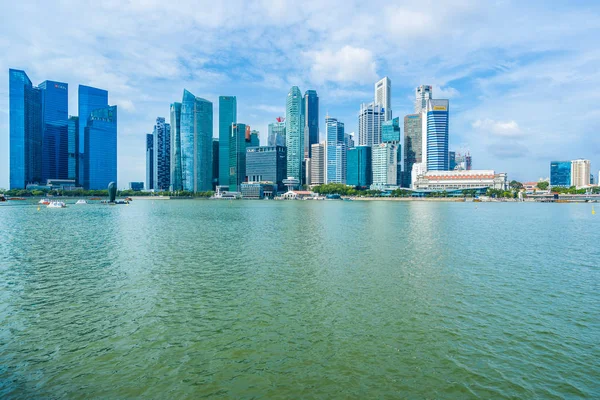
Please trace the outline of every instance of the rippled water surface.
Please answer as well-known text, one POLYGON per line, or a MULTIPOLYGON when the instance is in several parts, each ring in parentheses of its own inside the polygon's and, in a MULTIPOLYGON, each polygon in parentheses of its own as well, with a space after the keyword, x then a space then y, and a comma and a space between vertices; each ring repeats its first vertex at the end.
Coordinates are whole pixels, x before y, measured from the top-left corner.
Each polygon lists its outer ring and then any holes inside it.
POLYGON ((130 206, 72 205, 65 209, 48 209, 30 205, 0 205, 0 398, 261 398, 600 398, 600 219, 587 204, 413 203, 385 202, 135 201, 130 206))

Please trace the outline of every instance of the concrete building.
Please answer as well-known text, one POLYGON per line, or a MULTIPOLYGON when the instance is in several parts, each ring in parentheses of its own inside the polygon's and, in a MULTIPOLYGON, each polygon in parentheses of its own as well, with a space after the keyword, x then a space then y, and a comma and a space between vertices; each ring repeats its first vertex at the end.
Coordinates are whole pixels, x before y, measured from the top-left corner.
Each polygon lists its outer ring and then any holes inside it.
POLYGON ((318 144, 313 144, 311 147, 311 152, 312 156, 310 160, 310 164, 311 182, 310 184, 315 185, 325 184, 325 142, 322 142, 318 144))
POLYGON ((571 186, 574 186, 578 188, 590 186, 590 181, 591 167, 590 160, 581 159, 571 160, 571 186))
POLYGON ((423 138, 422 127, 422 116, 419 112, 418 114, 409 114, 404 117, 404 168, 405 174, 404 174, 402 186, 407 188, 411 187, 412 181, 413 183, 412 176, 413 164, 423 163, 422 152, 422 142, 423 138))
POLYGON ((492 170, 473 170, 469 171, 429 171, 418 176, 413 186, 415 190, 430 190, 445 191, 468 189, 485 189, 489 188, 503 190, 508 189, 508 182, 506 173, 496 173, 492 170))
POLYGON ((381 143, 381 134, 382 124, 385 119, 385 113, 384 109, 380 104, 372 103, 367 104, 363 103, 360 108, 359 117, 359 122, 358 145, 361 146, 372 146, 381 143))
POLYGON ((415 89, 415 114, 420 114, 424 110, 425 110, 427 105, 427 101, 432 99, 432 86, 428 85, 421 85, 415 89))
POLYGON ((374 100, 375 104, 379 104, 383 108, 384 112, 383 120, 386 121, 392 119, 391 98, 391 81, 388 77, 384 77, 379 81, 375 83, 375 93, 374 100))
POLYGON ((376 187, 389 186, 398 186, 398 175, 397 171, 398 165, 398 144, 394 143, 382 143, 372 147, 372 168, 373 172, 372 185, 376 187))

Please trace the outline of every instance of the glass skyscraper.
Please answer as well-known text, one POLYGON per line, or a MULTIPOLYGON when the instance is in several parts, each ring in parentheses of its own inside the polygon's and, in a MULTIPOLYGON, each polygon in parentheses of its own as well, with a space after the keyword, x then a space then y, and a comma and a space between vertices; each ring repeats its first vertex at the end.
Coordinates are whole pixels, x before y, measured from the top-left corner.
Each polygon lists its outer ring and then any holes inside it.
POLYGON ((372 146, 381 143, 381 134, 382 124, 385 119, 385 110, 380 106, 382 105, 372 103, 368 104, 362 103, 359 114, 359 128, 358 145, 364 146, 362 145, 372 146))
POLYGON ((372 152, 370 146, 359 146, 347 150, 347 167, 346 184, 349 185, 363 187, 367 187, 371 185, 372 181, 372 152))
POLYGON ((550 186, 562 186, 567 187, 571 186, 571 173, 572 165, 571 161, 552 161, 550 165, 550 186))
POLYGON ((39 85, 42 95, 42 125, 43 129, 42 140, 42 181, 44 182, 48 179, 67 179, 68 173, 68 83, 49 81, 44 81, 39 85))
POLYGON ((447 171, 449 168, 449 155, 448 151, 449 143, 448 127, 449 123, 449 100, 429 100, 427 103, 427 108, 426 163, 427 171, 447 171))
POLYGON ((154 160, 153 164, 154 168, 153 186, 155 190, 162 191, 167 191, 170 187, 170 174, 171 170, 170 165, 171 147, 170 143, 171 133, 170 125, 165 122, 165 118, 157 117, 153 132, 153 138, 154 142, 153 146, 154 154, 154 160))
POLYGON ((384 117, 383 117, 385 121, 392 119, 391 100, 391 80, 387 77, 385 77, 379 81, 375 83, 375 93, 374 102, 382 107, 384 113, 384 117))
POLYGON ((42 178, 42 98, 41 91, 33 86, 31 81, 24 71, 9 69, 9 116, 10 130, 9 134, 10 142, 10 189, 24 189, 28 183, 40 183, 42 178))
POLYGON ((422 157, 422 115, 420 114, 409 114, 404 117, 404 168, 403 187, 411 187, 411 173, 414 165, 423 162, 422 157))
POLYGON ((336 119, 327 116, 325 121, 326 127, 326 148, 325 183, 346 183, 346 146, 344 143, 344 124, 336 119))
POLYGON ((305 121, 304 128, 304 158, 311 158, 311 148, 312 144, 317 144, 319 141, 319 99, 316 90, 307 90, 303 98, 304 110, 305 115, 304 116, 305 121))
POLYGON ((216 191, 216 186, 219 185, 219 138, 213 138, 212 145, 212 189, 216 191))
POLYGON ((280 190, 284 190, 283 180, 287 178, 287 149, 283 146, 264 146, 260 147, 248 147, 246 150, 246 174, 249 182, 273 182, 280 190))
MULTIPOLYGON (((78 105, 79 127, 79 174, 80 180, 85 181, 85 176, 89 176, 89 171, 85 170, 89 167, 89 159, 85 149, 88 145, 85 141, 85 129, 87 125, 89 117, 94 110, 101 109, 108 107, 108 91, 83 85, 78 85, 78 105)), ((89 189, 84 182, 78 182, 78 184, 82 185, 87 189, 89 189)))
POLYGON ((415 89, 415 114, 418 114, 425 110, 427 106, 427 101, 432 100, 432 87, 429 85, 421 85, 415 89))
POLYGON ((146 190, 150 190, 154 189, 154 150, 153 152, 154 146, 154 134, 147 134, 146 137, 146 190))
POLYGON ((79 160, 78 152, 79 132, 79 120, 78 116, 69 116, 68 123, 68 170, 67 179, 76 180, 74 181, 78 182, 79 160))
POLYGON ((303 101, 301 91, 297 86, 293 86, 290 90, 287 96, 286 107, 286 136, 287 158, 287 172, 289 176, 299 180, 301 182, 303 181, 302 170, 302 166, 304 151, 304 143, 303 136, 304 130, 303 101))
POLYGON ((279 117, 276 122, 268 124, 268 146, 286 146, 286 127, 285 122, 283 122, 284 118, 279 117))
POLYGON ((226 186, 229 184, 229 144, 230 128, 233 123, 237 123, 237 101, 236 96, 220 96, 219 99, 219 185, 226 186))
POLYGON ((382 142, 400 142, 401 138, 401 129, 399 123, 399 118, 397 117, 390 120, 386 121, 382 123, 382 142))
POLYGON ((117 182, 117 106, 108 106, 108 107, 92 110, 88 118, 84 133, 84 151, 87 162, 84 177, 84 187, 91 190, 102 190, 107 189, 109 182, 117 182))
POLYGON ((248 146, 252 147, 256 147, 260 146, 260 136, 259 131, 255 130, 252 130, 250 133, 249 141, 248 146))
POLYGON ((449 170, 452 171, 456 168, 456 152, 452 151, 449 151, 449 170))
POLYGON ((246 124, 234 123, 230 125, 229 148, 229 178, 228 185, 230 191, 241 191, 241 183, 246 180, 246 124))
POLYGON ((181 108, 182 104, 177 102, 173 102, 170 107, 171 153, 170 166, 170 189, 173 191, 178 191, 183 189, 182 182, 181 146, 181 108))

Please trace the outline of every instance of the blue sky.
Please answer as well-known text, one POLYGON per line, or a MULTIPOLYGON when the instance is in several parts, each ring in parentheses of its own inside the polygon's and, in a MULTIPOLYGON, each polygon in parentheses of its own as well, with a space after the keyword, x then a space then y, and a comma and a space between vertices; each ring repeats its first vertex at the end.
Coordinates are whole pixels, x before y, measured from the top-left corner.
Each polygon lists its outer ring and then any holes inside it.
POLYGON ((326 112, 344 122, 348 131, 357 131, 359 103, 372 101, 374 81, 386 75, 392 80, 392 107, 394 115, 402 117, 413 110, 414 88, 421 84, 434 85, 434 98, 450 98, 450 148, 471 151, 475 168, 509 172, 509 179, 532 180, 548 176, 550 159, 590 158, 595 176, 600 168, 600 4, 593 1, 431 1, 383 2, 373 6, 363 1, 338 0, 297 2, 277 0, 247 1, 173 1, 156 0, 52 1, 41 2, 0 0, 4 14, 0 29, 0 68, 6 78, 0 80, 0 187, 8 187, 8 68, 24 69, 36 85, 47 79, 69 83, 69 114, 77 115, 77 84, 85 84, 109 90, 109 102, 119 106, 118 179, 121 188, 131 181, 145 180, 145 134, 151 131, 157 116, 168 117, 169 103, 180 100, 184 88, 213 102, 217 121, 219 95, 237 95, 239 120, 259 130, 264 144, 268 124, 284 113, 285 96, 292 85, 317 90, 320 98, 321 133, 326 112))

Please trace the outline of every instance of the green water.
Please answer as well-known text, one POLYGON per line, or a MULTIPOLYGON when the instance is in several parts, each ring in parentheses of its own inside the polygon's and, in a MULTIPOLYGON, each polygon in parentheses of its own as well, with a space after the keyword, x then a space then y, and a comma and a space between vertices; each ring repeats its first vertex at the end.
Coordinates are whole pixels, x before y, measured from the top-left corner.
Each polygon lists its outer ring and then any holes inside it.
POLYGON ((65 209, 40 209, 30 205, 0 205, 0 398, 387 398, 557 398, 600 398, 600 219, 587 204, 433 203, 310 201, 137 201, 130 206, 72 205, 65 209))

